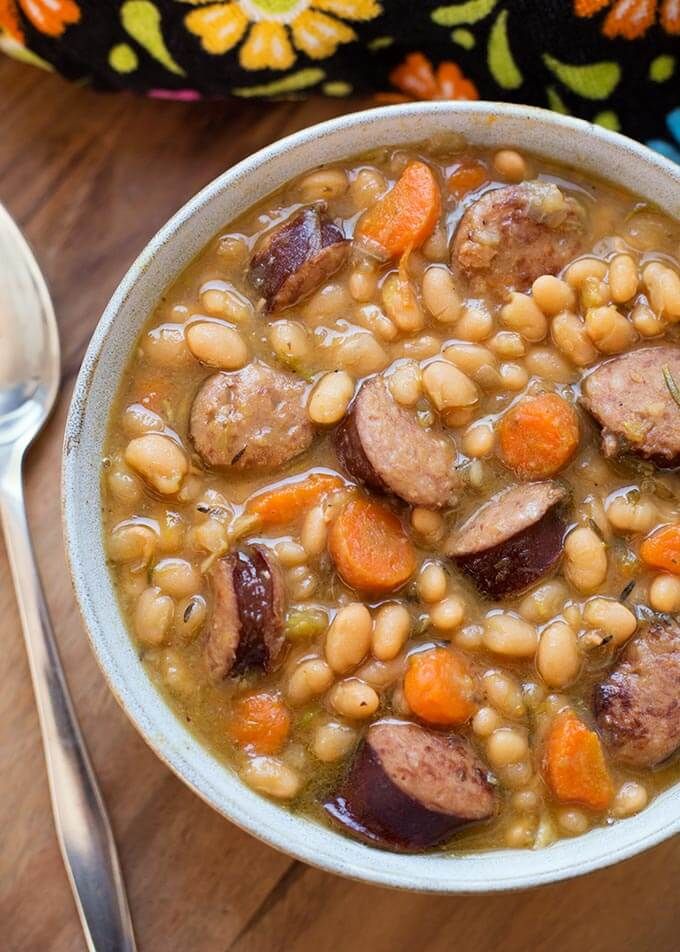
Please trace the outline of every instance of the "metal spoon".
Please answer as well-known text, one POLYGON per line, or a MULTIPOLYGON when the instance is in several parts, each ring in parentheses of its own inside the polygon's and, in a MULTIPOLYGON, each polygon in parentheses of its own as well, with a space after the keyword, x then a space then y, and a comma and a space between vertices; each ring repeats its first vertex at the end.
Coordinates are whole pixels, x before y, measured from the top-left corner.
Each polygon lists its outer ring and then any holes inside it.
POLYGON ((0 204, 0 513, 21 619, 41 727, 54 819, 61 850, 88 947, 93 952, 134 952, 136 945, 120 868, 110 825, 69 695, 37 569, 26 518, 22 480, 22 458, 49 415, 58 392, 60 369, 58 332, 53 308, 43 276, 22 234, 0 204))

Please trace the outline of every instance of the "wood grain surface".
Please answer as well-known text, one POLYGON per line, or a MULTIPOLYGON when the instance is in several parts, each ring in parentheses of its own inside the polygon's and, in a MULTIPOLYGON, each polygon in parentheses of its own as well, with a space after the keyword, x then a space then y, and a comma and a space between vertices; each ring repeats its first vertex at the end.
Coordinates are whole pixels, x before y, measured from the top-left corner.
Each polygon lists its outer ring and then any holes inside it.
MULTIPOLYGON (((396 950, 487 952, 608 952, 614 950, 665 952, 680 948, 680 844, 676 839, 626 863, 571 882, 515 894, 452 898, 397 893, 344 880, 292 861, 232 826, 190 792, 145 745, 109 693, 88 645, 74 600, 62 550, 58 486, 62 432, 72 384, 88 340, 107 299, 132 260, 165 219, 206 182, 244 156, 283 135, 346 110, 342 102, 180 104, 100 94, 3 59, 0 63, 0 197, 30 239, 52 291, 63 340, 63 388, 56 412, 27 461, 27 492, 35 545, 69 683, 117 837, 141 952, 345 952, 392 952, 396 950)), ((7 952, 80 952, 85 948, 53 830, 36 713, 7 563, 0 551, 0 951, 7 952)))

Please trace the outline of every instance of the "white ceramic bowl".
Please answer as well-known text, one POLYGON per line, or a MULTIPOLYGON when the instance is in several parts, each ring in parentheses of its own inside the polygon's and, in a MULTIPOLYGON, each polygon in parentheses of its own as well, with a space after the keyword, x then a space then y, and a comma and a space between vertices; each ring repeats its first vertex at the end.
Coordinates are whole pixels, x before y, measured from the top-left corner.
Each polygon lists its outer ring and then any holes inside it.
POLYGON ((76 593, 94 651, 115 696, 150 746, 202 798, 236 824, 275 847, 323 869, 362 880, 405 889, 438 892, 479 892, 528 887, 582 874, 641 852, 680 830, 680 785, 661 794, 639 815, 539 851, 506 850, 463 855, 399 855, 373 849, 296 815, 253 792, 197 742, 172 712, 144 672, 120 614, 106 562, 101 516, 100 469, 109 410, 135 338, 164 290, 218 230, 264 196, 305 170, 380 146, 418 142, 443 131, 461 132, 474 146, 516 146, 607 179, 662 207, 668 214, 680 216, 680 168, 641 145, 583 121, 532 108, 492 103, 421 103, 355 113, 305 130, 271 145, 222 174, 185 205, 152 239, 120 283, 96 328, 77 380, 65 433, 63 491, 66 543, 76 593))

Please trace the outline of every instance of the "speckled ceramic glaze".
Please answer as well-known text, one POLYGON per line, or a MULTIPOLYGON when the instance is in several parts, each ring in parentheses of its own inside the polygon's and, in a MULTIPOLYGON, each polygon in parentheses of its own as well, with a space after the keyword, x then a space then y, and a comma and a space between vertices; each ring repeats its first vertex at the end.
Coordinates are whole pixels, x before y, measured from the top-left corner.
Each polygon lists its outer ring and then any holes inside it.
POLYGON ((658 796, 641 814, 539 851, 507 850, 459 855, 401 855, 375 850, 293 814, 252 791, 199 744, 170 710, 145 673, 126 630, 106 563, 101 516, 100 468, 109 410, 134 341, 163 291, 218 230, 264 196, 305 170, 377 147, 422 141, 442 132, 461 132, 474 146, 516 146, 610 180, 661 206, 668 215, 680 216, 680 168, 635 142, 578 120, 532 108, 501 104, 444 102, 398 106, 353 114, 305 130, 264 149, 223 174, 187 203, 154 237, 124 277, 97 326, 78 377, 66 427, 63 466, 63 502, 66 543, 75 590, 94 651, 117 699, 151 747, 194 791, 233 822, 273 846, 323 869, 367 881, 405 889, 448 893, 479 892, 528 887, 582 874, 641 852, 680 830, 680 784, 658 796))

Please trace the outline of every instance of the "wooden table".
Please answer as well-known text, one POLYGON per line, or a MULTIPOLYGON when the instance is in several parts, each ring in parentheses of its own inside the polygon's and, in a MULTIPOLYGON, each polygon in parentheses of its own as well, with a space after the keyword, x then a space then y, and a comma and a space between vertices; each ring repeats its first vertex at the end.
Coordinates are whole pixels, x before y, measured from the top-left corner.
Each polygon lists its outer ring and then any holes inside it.
MULTIPOLYGON (((517 894, 453 898, 401 894, 336 878, 286 858, 231 825, 190 792, 145 745, 110 694, 88 646, 74 600, 62 550, 58 487, 62 433, 72 384, 91 333, 106 302, 127 267, 158 227, 192 194, 225 168, 276 138, 344 111, 342 102, 183 104, 98 94, 24 66, 1 61, 0 74, 0 197, 32 242, 53 294, 63 345, 63 388, 55 415, 27 461, 28 500, 35 544, 70 686, 117 837, 140 949, 146 952, 272 952, 366 950, 372 952, 462 950, 466 952, 598 952, 623 949, 662 952, 680 947, 680 844, 671 841, 626 863, 572 882, 517 894)), ((85 948, 54 834, 35 708, 7 563, 0 555, 0 616, 3 622, 0 656, 0 948, 6 952, 77 952, 85 948)))

